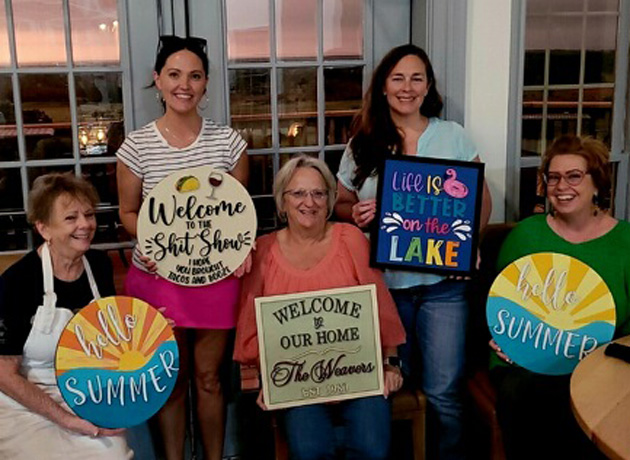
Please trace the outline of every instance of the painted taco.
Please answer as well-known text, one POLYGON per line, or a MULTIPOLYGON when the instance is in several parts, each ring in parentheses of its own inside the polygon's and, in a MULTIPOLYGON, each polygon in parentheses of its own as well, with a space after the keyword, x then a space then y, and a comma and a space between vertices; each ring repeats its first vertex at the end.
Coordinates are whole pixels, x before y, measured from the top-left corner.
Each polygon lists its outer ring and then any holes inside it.
POLYGON ((198 179, 194 176, 184 176, 177 181, 176 186, 177 191, 181 193, 194 191, 200 188, 200 183, 198 179))

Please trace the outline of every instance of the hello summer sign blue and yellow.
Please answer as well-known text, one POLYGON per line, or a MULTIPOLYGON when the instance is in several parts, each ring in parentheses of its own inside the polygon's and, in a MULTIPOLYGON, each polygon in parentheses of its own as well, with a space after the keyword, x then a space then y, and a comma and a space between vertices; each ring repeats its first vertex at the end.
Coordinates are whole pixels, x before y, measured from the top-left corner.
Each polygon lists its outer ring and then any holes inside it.
POLYGON ((616 313, 614 300, 608 287, 596 271, 577 259, 566 255, 546 252, 525 256, 508 265, 499 275, 492 284, 487 303, 487 320, 492 337, 505 354, 517 364, 533 372, 551 375, 561 375, 571 373, 581 359, 600 346, 611 340, 615 331, 616 313))

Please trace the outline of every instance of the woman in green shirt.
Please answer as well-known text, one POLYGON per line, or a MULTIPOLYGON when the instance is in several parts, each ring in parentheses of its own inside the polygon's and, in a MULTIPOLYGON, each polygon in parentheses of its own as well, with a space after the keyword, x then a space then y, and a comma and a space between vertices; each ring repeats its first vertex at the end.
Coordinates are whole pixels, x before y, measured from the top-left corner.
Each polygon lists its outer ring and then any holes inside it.
MULTIPOLYGON (((508 236, 500 252, 497 264, 499 271, 522 256, 540 252, 554 252, 568 255, 582 261, 598 273, 608 286, 616 304, 617 323, 615 335, 622 336, 630 333, 630 233, 630 223, 616 219, 610 215, 611 177, 608 148, 598 140, 573 136, 564 136, 557 139, 544 155, 539 172, 551 210, 548 215, 536 215, 522 221, 508 236)), ((512 364, 509 358, 492 340, 491 375, 497 389, 497 410, 508 459, 554 458, 596 458, 600 455, 579 428, 570 409, 569 375, 556 376, 537 374, 512 364)))

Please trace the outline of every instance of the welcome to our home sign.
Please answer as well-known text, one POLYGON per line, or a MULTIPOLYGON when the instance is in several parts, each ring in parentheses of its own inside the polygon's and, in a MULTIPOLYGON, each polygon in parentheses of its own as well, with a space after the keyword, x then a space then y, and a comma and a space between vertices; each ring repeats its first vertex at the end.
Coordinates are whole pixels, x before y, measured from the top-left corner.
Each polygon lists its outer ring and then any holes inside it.
POLYGON ((383 370, 375 284, 353 287, 258 298, 255 301, 264 401, 269 409, 276 409, 383 394, 383 370))
POLYGON ((172 282, 186 286, 202 286, 214 283, 232 274, 244 261, 251 249, 255 239, 257 224, 254 204, 246 189, 228 173, 205 166, 177 171, 163 179, 144 200, 138 216, 138 243, 143 254, 156 262, 158 274, 172 282))
POLYGON ((563 254, 546 252, 525 256, 508 265, 493 282, 487 302, 487 320, 492 337, 504 353, 517 364, 533 372, 551 375, 559 375, 571 373, 580 360, 601 345, 611 340, 615 331, 616 313, 614 300, 607 285, 597 272, 579 260, 563 254))
POLYGON ((475 269, 477 256, 478 228, 483 187, 483 163, 402 156, 387 157, 379 179, 377 197, 377 225, 373 228, 371 262, 376 267, 423 271, 451 275, 466 275, 475 269))

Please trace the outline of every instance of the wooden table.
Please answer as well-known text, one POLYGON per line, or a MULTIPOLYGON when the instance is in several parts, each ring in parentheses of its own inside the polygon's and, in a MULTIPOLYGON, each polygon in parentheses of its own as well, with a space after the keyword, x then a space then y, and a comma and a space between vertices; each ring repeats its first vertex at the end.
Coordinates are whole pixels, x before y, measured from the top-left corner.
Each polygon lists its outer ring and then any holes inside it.
MULTIPOLYGON (((579 424, 595 445, 610 458, 617 459, 630 459, 630 363, 604 355, 604 345, 583 359, 572 374, 570 388, 572 409, 579 424)), ((615 341, 630 346, 630 335, 615 341)))

